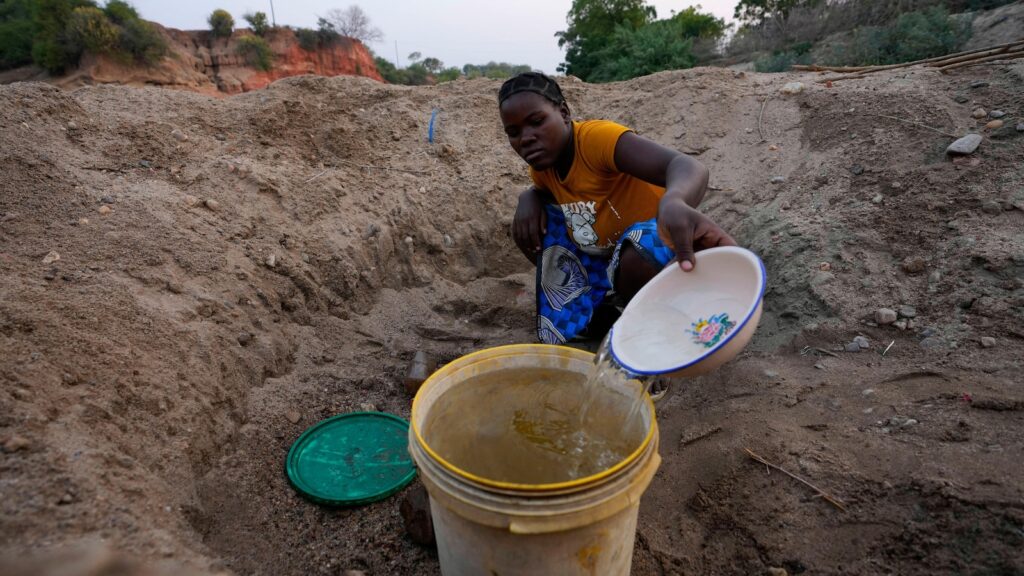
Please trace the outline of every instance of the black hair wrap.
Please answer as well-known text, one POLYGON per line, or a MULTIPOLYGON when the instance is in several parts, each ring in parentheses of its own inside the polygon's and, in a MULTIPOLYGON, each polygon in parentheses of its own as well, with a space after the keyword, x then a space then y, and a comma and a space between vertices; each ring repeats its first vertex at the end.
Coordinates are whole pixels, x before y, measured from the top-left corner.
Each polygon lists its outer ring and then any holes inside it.
POLYGON ((553 79, 542 73, 536 72, 525 72, 508 79, 502 85, 498 94, 498 102, 499 106, 510 97, 521 92, 532 92, 541 95, 558 106, 566 102, 559 86, 553 79))

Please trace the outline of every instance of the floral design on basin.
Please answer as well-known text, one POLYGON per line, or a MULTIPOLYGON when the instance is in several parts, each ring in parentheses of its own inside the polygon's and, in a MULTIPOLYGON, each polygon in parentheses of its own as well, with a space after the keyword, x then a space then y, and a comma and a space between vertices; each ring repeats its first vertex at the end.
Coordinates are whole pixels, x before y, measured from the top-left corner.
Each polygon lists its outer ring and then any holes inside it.
POLYGON ((711 316, 707 320, 701 319, 691 325, 691 332, 694 342, 707 348, 711 348, 715 345, 736 326, 736 322, 730 320, 727 313, 722 313, 711 316))

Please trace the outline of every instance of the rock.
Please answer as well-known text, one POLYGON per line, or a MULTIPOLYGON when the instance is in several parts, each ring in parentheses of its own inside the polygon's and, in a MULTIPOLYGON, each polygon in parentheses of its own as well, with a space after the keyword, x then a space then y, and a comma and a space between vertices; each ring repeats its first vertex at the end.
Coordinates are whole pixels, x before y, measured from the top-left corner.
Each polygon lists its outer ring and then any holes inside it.
POLYGON ((904 428, 912 426, 918 424, 917 420, 905 416, 901 416, 897 415, 892 417, 888 420, 888 426, 895 428, 904 428))
POLYGON ((78 128, 78 124, 73 121, 69 121, 66 126, 69 131, 77 130, 78 128))
POLYGON ((74 502, 74 495, 69 492, 65 492, 61 497, 58 504, 63 505, 70 504, 74 502))
POLYGON ((791 82, 784 85, 781 90, 782 93, 788 95, 793 95, 798 94, 804 91, 805 85, 801 82, 791 82))
POLYGON ((265 265, 269 268, 275 268, 277 260, 276 254, 272 253, 266 257, 265 261, 265 265))
POLYGON ((898 314, 900 318, 914 318, 918 315, 915 307, 908 305, 901 305, 898 309, 898 314))
POLYGON ((1003 210, 1002 206, 999 202, 992 200, 988 200, 983 203, 981 208, 984 213, 991 215, 997 215, 1001 214, 1003 210))
POLYGON ((891 324, 897 320, 897 314, 894 310, 886 308, 880 308, 874 312, 874 316, 875 322, 879 325, 886 325, 891 324))
POLYGON ((225 135, 221 133, 218 133, 214 135, 215 139, 219 141, 226 141, 227 139, 226 135, 225 135))
POLYGON ((443 242, 444 246, 449 248, 454 246, 454 242, 453 238, 449 235, 444 233, 443 238, 443 242))
POLYGON ((220 203, 213 199, 204 199, 204 204, 206 208, 214 212, 219 211, 220 207, 220 203))
POLYGON ((927 268, 927 263, 922 257, 906 257, 901 264, 902 269, 909 274, 917 274, 922 272, 927 268))
POLYGON ((54 251, 51 251, 47 254, 46 254, 42 260, 42 264, 48 265, 60 260, 61 258, 58 252, 54 251))
POLYGON ((3 451, 7 453, 12 453, 24 450, 28 450, 31 446, 31 441, 19 435, 13 435, 6 440, 3 444, 3 451))
POLYGON ((850 172, 855 175, 861 175, 864 171, 864 167, 859 164, 855 164, 850 168, 850 172))
POLYGON ((852 343, 858 345, 860 349, 870 349, 870 344, 867 338, 859 335, 854 338, 852 343))
POLYGON ((981 143, 983 139, 981 135, 972 133, 966 135, 955 141, 946 148, 946 153, 952 155, 965 155, 973 153, 981 143))
POLYGON ((768 150, 771 151, 776 151, 780 148, 777 145, 773 144, 772 144, 768 146, 768 150))
POLYGON ((108 205, 103 205, 98 208, 98 213, 105 216, 113 212, 112 208, 108 205))
POLYGON ((202 201, 201 199, 193 195, 186 195, 184 198, 186 205, 191 208, 199 205, 202 201))
POLYGON ((151 168, 152 165, 150 161, 144 159, 139 161, 139 165, 144 168, 151 168))
POLYGON ((970 100, 969 99, 966 95, 962 94, 957 94, 954 98, 954 100, 958 103, 962 103, 960 104, 966 103, 970 100))
POLYGON ((929 283, 935 284, 941 281, 942 277, 942 273, 938 270, 935 270, 929 274, 928 279, 929 283))
POLYGON ((972 81, 970 84, 970 88, 973 89, 981 88, 990 86, 989 85, 989 83, 985 81, 977 80, 976 81, 972 81))
POLYGON ((286 419, 293 424, 297 424, 301 419, 301 415, 298 411, 292 410, 288 410, 285 414, 286 419))
POLYGON ((1015 130, 1018 132, 1024 132, 1024 122, 1020 122, 1016 124, 1015 130))
POLYGON ((58 269, 56 267, 52 267, 45 272, 43 276, 45 280, 51 281, 56 279, 58 273, 58 269))
POLYGON ((923 349, 930 350, 937 350, 946 348, 946 342, 941 337, 935 336, 928 336, 922 340, 919 344, 923 349))
POLYGON ((851 353, 858 353, 862 351, 860 345, 855 342, 851 342, 844 345, 844 351, 851 353))
POLYGON ((430 509, 429 498, 425 488, 421 484, 417 483, 408 490, 398 506, 407 533, 413 542, 422 546, 434 546, 435 538, 430 509))
POLYGON ((876 204, 880 204, 883 202, 884 198, 883 194, 879 193, 872 198, 872 203, 876 204))
POLYGON ((360 411, 367 412, 376 412, 377 408, 375 404, 371 403, 361 403, 359 406, 360 411))
POLYGON ((769 180, 773 184, 780 184, 785 182, 786 180, 787 179, 783 176, 774 176, 769 180))
POLYGON ((983 348, 993 348, 996 344, 996 339, 993 337, 980 337, 980 343, 983 348))
POLYGON ((821 262, 818 267, 820 271, 828 272, 832 270, 832 266, 830 262, 821 262))
POLYGON ((100 197, 100 202, 104 204, 113 204, 115 203, 115 199, 111 196, 107 195, 100 197))
POLYGON ((768 567, 768 576, 788 576, 788 573, 786 569, 779 567, 768 567))
POLYGON ((365 572, 361 570, 357 570, 351 569, 353 570, 346 570, 343 574, 343 576, 366 576, 365 572))
POLYGON ((404 243, 411 246, 413 244, 414 240, 411 236, 406 236, 403 241, 404 241, 404 243))
POLYGON ((770 380, 777 380, 779 377, 779 372, 769 369, 763 371, 764 377, 770 380))
POLYGON ((905 320, 901 319, 893 323, 893 326, 900 330, 906 330, 908 327, 908 322, 905 320))
POLYGON ((83 217, 78 220, 78 222, 79 224, 85 226, 83 225, 87 225, 90 223, 88 218, 84 217, 83 217))
POLYGON ((814 366, 814 368, 821 370, 825 370, 826 369, 826 365, 825 364, 821 362, 817 362, 814 366))
POLYGON ((995 119, 999 119, 1005 116, 1006 114, 1004 111, 1000 110, 993 110, 989 112, 989 117, 995 119))
POLYGON ((174 129, 171 134, 174 138, 180 142, 187 141, 189 138, 184 132, 179 129, 174 129))
POLYGON ((994 130, 1002 127, 1005 123, 1001 120, 993 120, 989 122, 983 127, 987 130, 994 130))
POLYGON ((980 107, 975 109, 972 113, 972 117, 976 119, 981 119, 986 117, 987 113, 985 109, 980 107))
POLYGON ((239 344, 243 346, 247 346, 253 339, 253 334, 249 332, 242 332, 237 336, 237 340, 239 344))

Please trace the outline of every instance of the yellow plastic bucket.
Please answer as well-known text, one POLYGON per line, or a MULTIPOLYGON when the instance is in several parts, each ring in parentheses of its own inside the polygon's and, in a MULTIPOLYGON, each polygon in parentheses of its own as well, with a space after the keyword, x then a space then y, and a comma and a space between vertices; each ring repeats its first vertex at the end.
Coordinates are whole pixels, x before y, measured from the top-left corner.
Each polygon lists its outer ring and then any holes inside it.
MULTIPOLYGON (((640 499, 660 464, 657 429, 653 404, 648 396, 640 414, 647 432, 639 447, 621 462, 597 474, 571 481, 548 484, 518 484, 476 476, 451 464, 439 455, 422 433, 433 406, 444 393, 476 376, 511 368, 546 368, 586 374, 593 365, 593 354, 567 347, 533 344, 496 347, 464 356, 434 373, 419 390, 413 402, 410 432, 410 450, 429 495, 441 569, 443 576, 491 575, 512 576, 629 575, 640 499)), ((501 402, 500 394, 491 401, 501 402)))

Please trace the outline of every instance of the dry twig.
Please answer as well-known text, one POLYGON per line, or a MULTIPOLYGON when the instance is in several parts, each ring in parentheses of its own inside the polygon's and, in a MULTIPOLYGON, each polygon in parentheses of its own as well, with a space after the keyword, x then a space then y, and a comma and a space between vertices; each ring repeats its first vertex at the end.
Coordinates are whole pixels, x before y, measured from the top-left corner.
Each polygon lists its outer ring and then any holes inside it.
POLYGON ((843 73, 859 73, 854 75, 829 78, 818 81, 822 82, 863 77, 863 73, 868 73, 920 65, 925 65, 933 67, 940 67, 951 64, 979 59, 1008 52, 1016 52, 1015 47, 1024 46, 1024 39, 1007 43, 968 51, 903 63, 887 65, 845 67, 841 66, 801 65, 792 66, 793 70, 824 72, 828 71, 843 73))
POLYGON ((762 142, 766 141, 762 128, 762 119, 765 108, 767 104, 771 97, 768 95, 762 103, 758 118, 758 131, 762 142))
POLYGON ((942 131, 921 123, 883 114, 868 114, 868 115, 885 118, 907 124, 918 126, 948 137, 954 138, 958 138, 958 136, 942 131))
POLYGON ((817 496, 824 499, 841 510, 846 512, 845 504, 840 500, 832 496, 806 480, 788 471, 756 454, 748 448, 743 448, 750 457, 766 466, 779 471, 811 488, 817 493, 817 496))
POLYGON ((303 180, 303 184, 307 184, 318 178, 327 172, 326 168, 325 170, 322 171, 304 181, 303 180))

